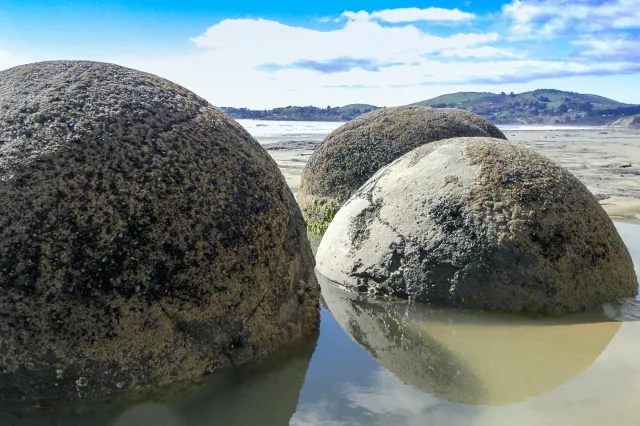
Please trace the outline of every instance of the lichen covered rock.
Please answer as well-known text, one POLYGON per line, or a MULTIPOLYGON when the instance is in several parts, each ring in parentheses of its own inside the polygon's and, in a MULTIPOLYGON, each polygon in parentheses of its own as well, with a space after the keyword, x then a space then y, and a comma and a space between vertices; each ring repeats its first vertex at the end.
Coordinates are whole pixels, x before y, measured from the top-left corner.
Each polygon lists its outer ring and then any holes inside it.
POLYGON ((71 61, 38 63, 0 71, 0 313, 0 398, 79 397, 105 394, 185 379, 271 353, 292 340, 315 331, 319 318, 319 288, 313 272, 314 262, 301 213, 274 161, 241 126, 192 92, 156 76, 109 64, 71 61))
POLYGON ((581 311, 619 298, 636 296, 638 287, 637 280, 629 253, 608 216, 589 191, 570 173, 547 158, 519 145, 492 138, 454 138, 419 147, 379 171, 357 191, 341 209, 329 227, 318 249, 316 258, 318 271, 331 280, 362 291, 395 295, 442 305, 509 311, 564 312, 581 311))
POLYGON ((324 232, 336 213, 345 201, 380 168, 415 148, 424 144, 444 139, 458 137, 492 137, 506 139, 502 132, 488 121, 473 113, 463 110, 445 108, 441 109, 418 106, 404 106, 376 110, 361 116, 333 131, 316 149, 306 165, 302 175, 300 187, 297 197, 310 231, 318 233, 324 232))

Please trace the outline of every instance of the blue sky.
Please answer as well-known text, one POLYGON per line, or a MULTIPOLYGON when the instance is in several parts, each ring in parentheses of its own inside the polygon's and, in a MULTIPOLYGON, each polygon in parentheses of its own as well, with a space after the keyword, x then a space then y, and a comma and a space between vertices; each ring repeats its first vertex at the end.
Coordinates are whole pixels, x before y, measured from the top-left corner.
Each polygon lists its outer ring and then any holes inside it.
POLYGON ((455 91, 519 92, 539 88, 553 88, 597 94, 630 103, 640 103, 640 0, 391 1, 387 0, 302 2, 125 0, 1 0, 0 5, 0 69, 29 62, 58 59, 84 59, 111 62, 154 73, 188 87, 216 105, 267 108, 290 105, 340 105, 357 102, 389 106, 413 102, 455 91))

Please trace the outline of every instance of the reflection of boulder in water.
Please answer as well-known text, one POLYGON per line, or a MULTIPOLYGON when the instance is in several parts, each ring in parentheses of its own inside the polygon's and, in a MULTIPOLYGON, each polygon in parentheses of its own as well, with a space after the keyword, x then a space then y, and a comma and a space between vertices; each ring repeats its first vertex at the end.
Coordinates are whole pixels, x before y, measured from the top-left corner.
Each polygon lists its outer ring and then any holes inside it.
POLYGON ((481 382, 483 388, 482 403, 492 405, 515 403, 531 397, 536 397, 568 381, 589 367, 600 355, 620 328, 621 323, 608 320, 600 313, 590 312, 559 317, 539 317, 460 310, 430 310, 413 305, 413 310, 409 315, 417 324, 425 338, 434 339, 467 363, 481 382))
POLYGON ((318 274, 323 297, 331 313, 350 336, 370 353, 373 358, 403 381, 418 389, 455 402, 478 403, 482 393, 482 385, 465 362, 438 342, 422 335, 411 318, 405 317, 407 303, 388 303, 373 300, 365 296, 343 291, 318 274))
POLYGON ((607 346, 620 327, 621 323, 608 320, 599 312, 591 312, 555 317, 534 317, 511 314, 449 309, 433 309, 425 305, 375 300, 365 296, 346 293, 319 275, 323 294, 331 311, 348 333, 371 353, 374 358, 400 378, 421 389, 453 402, 494 405, 509 404, 540 395, 566 382, 589 367, 607 346))
POLYGON ((317 340, 317 335, 285 348, 276 355, 251 364, 246 364, 234 369, 219 370, 200 380, 175 383, 166 388, 158 388, 143 392, 123 394, 107 402, 103 399, 62 402, 46 407, 34 408, 33 402, 26 406, 0 404, 0 425, 24 426, 29 425, 90 426, 192 426, 243 425, 287 425, 297 407, 299 395, 317 340))
POLYGON ((625 299, 621 299, 617 301, 606 304, 603 307, 605 315, 609 318, 624 322, 633 321, 640 321, 640 300, 627 298, 625 299))

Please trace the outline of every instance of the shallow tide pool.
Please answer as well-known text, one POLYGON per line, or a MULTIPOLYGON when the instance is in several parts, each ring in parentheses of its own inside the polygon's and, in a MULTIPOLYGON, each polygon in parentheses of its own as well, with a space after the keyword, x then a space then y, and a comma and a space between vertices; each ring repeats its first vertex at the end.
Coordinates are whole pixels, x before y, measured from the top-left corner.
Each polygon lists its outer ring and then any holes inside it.
MULTIPOLYGON (((320 278, 324 299, 319 337, 299 344, 276 357, 233 371, 217 372, 199 381, 175 385, 166 389, 90 402, 65 402, 19 405, 0 403, 0 425, 110 425, 119 426, 230 425, 419 425, 538 426, 542 425, 585 426, 609 424, 619 426, 640 424, 640 321, 640 303, 634 299, 612 304, 591 312, 554 318, 522 316, 415 306, 400 302, 376 301, 343 291, 320 278)), ((617 227, 634 259, 636 271, 640 273, 640 225, 617 223, 617 227)))

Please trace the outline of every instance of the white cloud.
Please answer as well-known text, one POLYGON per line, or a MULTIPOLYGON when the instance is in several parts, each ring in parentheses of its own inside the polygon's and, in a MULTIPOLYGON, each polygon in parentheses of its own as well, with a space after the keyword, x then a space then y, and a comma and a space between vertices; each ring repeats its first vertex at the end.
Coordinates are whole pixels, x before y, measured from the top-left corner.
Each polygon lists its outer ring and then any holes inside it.
POLYGON ((369 15, 373 18, 392 23, 424 21, 462 21, 474 19, 475 14, 463 12, 458 9, 446 9, 430 7, 425 9, 413 8, 406 8, 390 9, 374 12, 369 15))
POLYGON ((515 53, 507 49, 502 49, 491 46, 481 46, 481 47, 450 49, 444 50, 441 52, 442 56, 447 57, 470 58, 493 58, 497 57, 508 58, 522 58, 526 55, 515 53))
POLYGON ((264 79, 264 85, 277 84, 290 89, 307 90, 311 87, 369 86, 376 87, 398 84, 413 85, 429 83, 438 84, 452 84, 478 82, 522 81, 549 76, 603 74, 629 71, 630 64, 623 62, 589 62, 524 60, 522 56, 507 50, 487 45, 500 39, 496 33, 461 33, 446 37, 442 37, 424 33, 414 26, 386 27, 354 14, 343 28, 333 31, 322 31, 290 26, 267 20, 226 20, 208 29, 204 34, 192 40, 206 51, 190 59, 196 61, 211 62, 211 74, 214 70, 218 75, 231 76, 240 73, 247 77, 264 79), (300 64, 301 58, 305 63, 324 65, 339 62, 341 58, 379 63, 393 63, 393 67, 381 67, 374 71, 356 67, 339 68, 340 72, 318 73, 317 67, 300 64), (467 63, 463 62, 442 62, 425 58, 434 53, 449 58, 499 58, 508 60, 467 63), (258 66, 272 63, 274 72, 259 72, 258 66))
POLYGON ((558 33, 575 31, 590 32, 608 30, 636 29, 640 28, 640 8, 637 0, 514 0, 503 7, 503 13, 511 22, 510 32, 513 37, 520 38, 535 38, 552 37, 558 33))
POLYGON ((362 22, 364 21, 377 20, 390 23, 406 23, 422 21, 465 21, 474 19, 476 16, 471 13, 463 12, 458 9, 447 9, 430 7, 425 9, 415 8, 407 8, 387 9, 370 13, 363 11, 356 12, 350 11, 345 11, 341 16, 349 20, 362 22))
POLYGON ((581 37, 571 43, 582 48, 580 54, 583 56, 596 56, 602 58, 610 58, 612 57, 627 58, 632 61, 637 61, 638 55, 640 51, 640 37, 618 36, 611 34, 600 34, 596 37, 591 35, 581 37))
POLYGON ((343 28, 333 31, 319 31, 306 28, 289 26, 273 21, 261 19, 256 20, 248 19, 225 20, 211 27, 203 34, 192 39, 198 47, 211 49, 226 61, 230 61, 243 66, 256 66, 268 63, 282 64, 291 63, 301 59, 319 61, 342 57, 374 59, 383 62, 413 61, 421 55, 437 52, 442 50, 472 47, 498 40, 497 33, 461 33, 446 37, 442 37, 424 33, 412 24, 399 27, 385 27, 376 22, 370 21, 365 11, 348 15, 350 19, 343 28))
MULTIPOLYGON (((354 12, 350 11, 346 11, 340 16, 346 18, 349 20, 356 21, 366 21, 370 20, 371 15, 368 12, 364 11, 354 12)), ((340 22, 340 19, 335 20, 340 22)))
POLYGON ((128 58, 119 63, 157 74, 190 88, 216 105, 227 106, 244 106, 261 109, 294 104, 334 105, 363 102, 389 106, 413 102, 451 91, 470 90, 495 90, 490 85, 524 83, 542 79, 572 76, 611 75, 640 72, 637 61, 615 59, 607 61, 534 60, 525 55, 526 51, 514 51, 498 45, 500 38, 497 33, 460 33, 445 37, 426 33, 410 23, 389 27, 370 19, 367 12, 353 14, 335 31, 319 31, 262 19, 224 20, 191 40, 201 49, 194 54, 162 58, 128 58))

